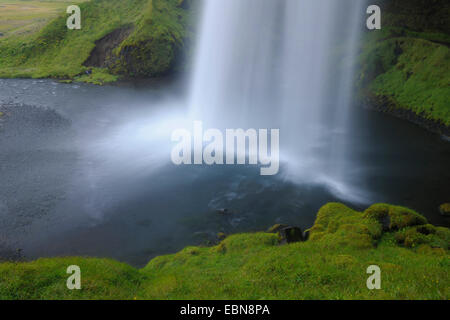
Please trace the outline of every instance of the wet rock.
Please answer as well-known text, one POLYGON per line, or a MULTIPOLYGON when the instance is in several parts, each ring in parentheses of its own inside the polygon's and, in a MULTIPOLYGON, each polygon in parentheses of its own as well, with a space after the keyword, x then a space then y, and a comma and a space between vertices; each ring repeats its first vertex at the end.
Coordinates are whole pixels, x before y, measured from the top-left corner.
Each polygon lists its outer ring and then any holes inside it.
POLYGON ((301 229, 297 227, 288 227, 279 231, 280 242, 281 244, 290 243, 300 242, 303 241, 303 233, 301 229))
POLYGON ((449 217, 450 215, 450 203, 444 203, 446 204, 442 204, 439 208, 439 211, 442 216, 444 216, 449 217))
POLYGON ((227 236, 225 233, 221 232, 220 231, 217 235, 218 240, 221 241, 225 240, 227 236))
POLYGON ((310 235, 310 231, 309 229, 305 231, 304 230, 303 237, 303 241, 307 241, 309 239, 310 235))
POLYGON ((282 244, 299 242, 304 241, 303 231, 300 228, 296 227, 279 224, 277 224, 267 230, 270 233, 278 233, 280 242, 282 244))
POLYGON ((268 229, 267 232, 270 233, 277 233, 282 230, 282 229, 290 227, 287 225, 279 224, 275 224, 275 225, 268 229))
MULTIPOLYGON (((113 31, 95 42, 95 47, 90 54, 89 58, 83 63, 84 66, 91 67, 97 67, 101 68, 110 67, 114 62, 116 58, 113 53, 114 49, 115 49, 130 35, 133 30, 133 27, 126 27, 124 28, 119 28, 113 31)), ((90 75, 93 71, 89 70, 85 73, 90 75), (91 73, 86 73, 89 71, 91 73)))
POLYGON ((222 215, 230 215, 232 213, 229 209, 223 208, 225 209, 220 209, 216 210, 216 213, 222 215))
POLYGON ((389 215, 385 215, 379 219, 379 221, 381 224, 384 232, 386 232, 390 230, 391 220, 391 219, 389 215))

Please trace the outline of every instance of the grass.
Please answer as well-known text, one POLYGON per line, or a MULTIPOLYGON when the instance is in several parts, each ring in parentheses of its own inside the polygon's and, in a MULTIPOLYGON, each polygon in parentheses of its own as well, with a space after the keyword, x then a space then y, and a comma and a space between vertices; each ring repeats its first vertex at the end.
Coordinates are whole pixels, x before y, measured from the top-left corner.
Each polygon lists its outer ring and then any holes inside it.
POLYGON ((362 52, 360 58, 361 65, 358 86, 363 97, 368 97, 376 104, 385 104, 390 108, 392 107, 398 111, 411 111, 420 118, 433 121, 446 127, 450 127, 450 109, 449 105, 450 97, 450 38, 448 16, 450 12, 448 1, 436 0, 431 3, 424 1, 395 1, 383 2, 383 26, 381 30, 372 32, 366 32, 362 41, 362 52))
POLYGON ((37 32, 51 20, 61 14, 65 12, 68 5, 77 4, 88 0, 4 0, 0 0, 0 33, 4 35, 0 38, 14 37, 28 35, 37 32))
MULTIPOLYGON (((175 66, 177 54, 181 49, 186 33, 184 26, 187 22, 187 11, 180 6, 183 0, 93 0, 79 4, 81 10, 82 30, 68 30, 66 26, 67 15, 64 10, 59 10, 59 17, 54 19, 37 32, 24 34, 16 37, 0 38, 0 77, 7 78, 15 78, 19 77, 71 79, 96 83, 115 81, 120 75, 135 76, 157 76, 168 72, 175 66), (83 65, 95 47, 97 41, 117 29, 133 27, 132 32, 122 45, 114 51, 114 56, 109 58, 109 68, 90 68, 83 65), (85 72, 92 69, 92 75, 85 72)), ((51 2, 55 7, 62 4, 58 2, 51 2)), ((45 7, 43 2, 36 2, 45 7)))
POLYGON ((395 37, 384 40, 372 41, 371 40, 362 57, 363 65, 360 80, 373 95, 380 96, 386 96, 399 108, 405 108, 411 110, 418 115, 422 115, 424 118, 442 122, 445 126, 450 126, 450 110, 449 106, 450 96, 450 51, 448 46, 437 43, 424 39, 404 37, 395 37))
POLYGON ((214 247, 189 247, 176 254, 154 258, 145 268, 139 270, 111 260, 87 258, 66 258, 44 259, 26 263, 0 263, 0 299, 233 299, 440 299, 449 300, 450 289, 448 246, 450 242, 450 231, 446 228, 439 228, 429 225, 424 217, 409 209, 383 204, 375 205, 363 212, 358 212, 337 203, 332 203, 324 206, 319 212, 315 225, 310 230, 310 241, 280 245, 278 235, 266 233, 240 234, 230 236, 214 247), (70 291, 65 286, 67 277, 66 268, 74 264, 80 266, 82 275, 82 290, 70 291), (367 268, 371 265, 377 265, 381 267, 382 289, 373 291, 366 288, 367 268))

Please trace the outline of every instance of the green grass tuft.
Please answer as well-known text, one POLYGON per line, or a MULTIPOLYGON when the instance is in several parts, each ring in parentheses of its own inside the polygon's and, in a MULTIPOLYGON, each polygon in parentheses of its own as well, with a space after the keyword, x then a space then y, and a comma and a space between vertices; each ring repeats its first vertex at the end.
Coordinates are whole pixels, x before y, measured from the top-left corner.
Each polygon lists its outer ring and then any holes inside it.
POLYGON ((276 234, 268 233, 236 234, 228 237, 215 247, 188 247, 176 254, 157 257, 141 270, 108 259, 68 258, 42 259, 27 263, 0 263, 0 299, 227 299, 449 299, 450 280, 448 271, 450 267, 448 251, 450 230, 446 228, 435 227, 426 223, 426 219, 414 211, 405 208, 383 204, 374 205, 364 212, 358 212, 338 203, 330 203, 320 209, 309 241, 281 245, 276 234), (71 291, 66 288, 66 270, 69 265, 81 266, 82 291, 71 291), (371 265, 377 265, 381 268, 382 290, 368 290, 366 286, 367 275, 365 270, 371 265), (386 226, 386 217, 391 219, 386 226))

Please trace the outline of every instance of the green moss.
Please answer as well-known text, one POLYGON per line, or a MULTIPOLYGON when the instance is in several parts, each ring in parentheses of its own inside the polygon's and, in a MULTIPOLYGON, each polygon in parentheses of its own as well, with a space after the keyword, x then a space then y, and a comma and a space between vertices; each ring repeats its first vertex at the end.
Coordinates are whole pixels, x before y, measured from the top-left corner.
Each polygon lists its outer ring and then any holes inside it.
POLYGON ((381 235, 382 227, 375 218, 365 216, 361 213, 351 209, 342 204, 336 203, 330 203, 320 209, 314 226, 310 230, 310 240, 323 242, 329 246, 352 246, 360 248, 370 248, 374 246, 377 240, 381 235))
POLYGON ((118 77, 117 75, 111 75, 106 69, 98 68, 92 68, 91 71, 92 73, 79 76, 75 77, 75 81, 80 82, 84 82, 93 84, 100 85, 117 81, 118 77))
POLYGON ((56 258, 52 259, 40 259, 36 261, 27 263, 4 263, 0 264, 0 273, 2 276, 0 280, 0 299, 61 299, 132 299, 136 291, 138 284, 142 280, 142 275, 135 269, 125 264, 106 259, 68 258, 56 258), (69 276, 66 272, 67 268, 72 265, 78 265, 82 271, 82 290, 68 290, 66 286, 66 281, 69 276))
POLYGON ((422 245, 427 245, 433 248, 439 248, 447 250, 450 242, 450 234, 448 229, 439 230, 431 225, 425 225, 423 226, 418 226, 404 229, 396 233, 395 237, 398 242, 403 245, 410 248, 416 248, 422 245))
POLYGON ((450 109, 448 103, 450 96, 450 55, 449 51, 450 39, 450 26, 448 17, 450 13, 450 6, 447 0, 435 0, 431 2, 424 0, 395 0, 374 2, 382 8, 382 30, 365 32, 362 41, 362 48, 360 58, 361 65, 358 84, 360 95, 368 104, 374 106, 378 109, 420 122, 436 131, 446 133, 450 125, 450 109))
POLYGON ((66 26, 67 15, 63 9, 58 17, 37 33, 15 38, 0 39, 0 77, 8 78, 15 77, 31 77, 35 78, 50 77, 68 79, 78 77, 77 81, 85 81, 93 83, 103 83, 117 79, 106 74, 113 74, 131 76, 154 76, 169 72, 176 64, 177 53, 182 49, 184 40, 187 35, 185 31, 188 11, 178 6, 179 2, 175 0, 95 0, 80 4, 82 15, 82 30, 68 30, 66 26), (115 56, 111 58, 111 67, 89 76, 84 75, 86 68, 82 65, 88 58, 95 46, 95 42, 117 29, 134 25, 134 31, 115 52, 115 56))
POLYGON ((422 39, 405 37, 396 37, 384 39, 384 35, 378 35, 379 39, 368 37, 367 43, 361 56, 362 70, 361 70, 359 86, 374 95, 386 97, 398 108, 410 110, 422 117, 440 122, 448 126, 450 125, 450 109, 447 104, 450 99, 450 52, 448 46, 422 39))
POLYGON ((373 218, 380 222, 382 224, 384 224, 384 220, 388 225, 390 230, 397 230, 402 229, 406 227, 427 224, 427 219, 413 210, 404 207, 398 206, 394 206, 386 204, 376 204, 367 209, 364 213, 366 217, 373 218))
POLYGON ((448 300, 450 296, 449 261, 448 251, 449 229, 426 224, 420 215, 409 209, 383 204, 375 205, 363 212, 358 212, 338 203, 330 203, 321 208, 315 224, 311 230, 311 241, 280 245, 276 234, 264 233, 241 234, 229 236, 216 247, 189 247, 176 254, 157 257, 140 271, 110 260, 77 258, 59 259, 42 259, 29 263, 0 263, 0 299, 42 299, 46 298, 59 299, 95 298, 140 299, 358 299, 439 299, 448 300), (66 289, 66 268, 71 264, 80 265, 82 274, 82 290, 74 292, 66 289), (382 289, 371 291, 366 288, 367 267, 374 264, 380 266, 382 273, 382 289), (403 228, 399 230, 382 229, 384 218, 390 216, 395 220, 392 229, 403 228))

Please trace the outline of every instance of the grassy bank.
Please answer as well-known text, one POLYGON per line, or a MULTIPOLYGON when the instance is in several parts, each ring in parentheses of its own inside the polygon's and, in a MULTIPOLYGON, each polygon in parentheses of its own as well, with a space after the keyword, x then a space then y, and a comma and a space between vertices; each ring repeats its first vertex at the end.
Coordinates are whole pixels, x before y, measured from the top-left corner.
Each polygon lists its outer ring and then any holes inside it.
POLYGON ((308 241, 281 245, 279 235, 266 233, 242 234, 230 236, 214 247, 189 247, 176 254, 154 258, 144 269, 138 270, 124 264, 106 259, 70 258, 41 259, 28 263, 0 263, 0 299, 230 299, 450 299, 450 281, 449 277, 450 263, 448 252, 450 240, 450 229, 430 226, 424 217, 409 209, 381 204, 372 206, 364 212, 357 212, 341 204, 332 203, 324 206, 319 212, 308 241), (66 270, 69 265, 77 265, 81 267, 82 290, 69 291, 66 287, 66 270), (368 290, 366 286, 367 275, 366 270, 369 265, 377 265, 381 268, 382 290, 368 290))
POLYGON ((450 5, 445 1, 404 1, 397 0, 393 1, 383 1, 378 4, 382 7, 383 21, 382 30, 366 32, 363 42, 362 53, 360 57, 361 69, 358 85, 365 100, 380 110, 398 115, 420 123, 420 119, 428 126, 433 122, 436 130, 446 133, 450 127, 450 52, 449 48, 450 40, 448 16, 450 12, 450 5))
POLYGON ((0 0, 0 40, 11 37, 15 37, 32 34, 39 31, 48 23, 66 10, 67 6, 74 4, 78 4, 87 0, 12 0, 0 0))
MULTIPOLYGON (((189 36, 187 31, 188 1, 182 0, 93 0, 79 4, 81 11, 81 30, 67 30, 66 21, 68 16, 65 12, 66 6, 60 8, 60 2, 53 8, 58 10, 59 17, 53 20, 39 31, 20 35, 0 38, 0 77, 7 78, 21 77, 75 79, 99 84, 115 80, 121 76, 160 76, 172 71, 182 58, 185 40, 189 36), (111 34, 121 34, 122 38, 117 43, 117 37, 107 37, 111 34), (119 32, 127 29, 126 33, 119 32), (89 59, 95 62, 89 63, 89 59)), ((36 1, 36 5, 41 3, 36 1)))

